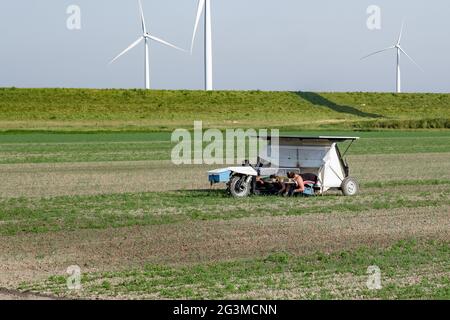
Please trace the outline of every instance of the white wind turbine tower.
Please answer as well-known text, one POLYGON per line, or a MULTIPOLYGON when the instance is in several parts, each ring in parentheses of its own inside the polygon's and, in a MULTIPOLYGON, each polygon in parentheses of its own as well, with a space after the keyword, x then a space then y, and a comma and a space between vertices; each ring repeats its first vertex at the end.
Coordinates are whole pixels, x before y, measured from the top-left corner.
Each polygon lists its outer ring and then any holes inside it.
POLYGON ((196 35, 199 25, 201 16, 204 10, 205 12, 205 24, 204 28, 205 36, 204 34, 205 58, 205 90, 209 91, 213 90, 213 67, 212 44, 212 37, 211 0, 199 0, 198 5, 196 20, 192 39, 191 48, 191 53, 192 55, 196 35))
POLYGON ((401 78, 400 61, 402 53, 412 61, 419 69, 423 71, 423 70, 406 52, 401 46, 401 44, 404 28, 404 22, 403 22, 400 34, 397 42, 396 45, 387 48, 382 50, 377 51, 362 58, 361 60, 365 59, 374 55, 387 51, 394 49, 396 50, 397 58, 397 64, 396 85, 397 93, 402 93, 401 78))
POLYGON ((126 49, 113 59, 110 63, 111 64, 113 63, 122 56, 135 47, 143 41, 145 42, 145 88, 150 90, 150 73, 149 50, 149 42, 154 41, 159 43, 181 51, 186 51, 172 44, 154 36, 147 32, 147 30, 143 10, 141 0, 138 0, 139 7, 140 11, 141 21, 143 35, 126 49))

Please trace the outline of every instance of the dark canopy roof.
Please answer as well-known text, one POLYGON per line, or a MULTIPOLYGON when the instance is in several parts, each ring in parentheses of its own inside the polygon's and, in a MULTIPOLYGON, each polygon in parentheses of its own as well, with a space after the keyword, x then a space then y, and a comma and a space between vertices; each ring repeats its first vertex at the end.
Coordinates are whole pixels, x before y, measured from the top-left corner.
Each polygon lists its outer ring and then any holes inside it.
MULTIPOLYGON (((358 137, 348 137, 328 136, 304 136, 286 135, 282 135, 278 137, 280 140, 283 139, 302 140, 306 141, 311 140, 315 140, 315 141, 319 140, 335 142, 355 141, 361 139, 358 137)), ((258 138, 265 138, 269 140, 273 139, 270 135, 266 137, 259 136, 258 138)))

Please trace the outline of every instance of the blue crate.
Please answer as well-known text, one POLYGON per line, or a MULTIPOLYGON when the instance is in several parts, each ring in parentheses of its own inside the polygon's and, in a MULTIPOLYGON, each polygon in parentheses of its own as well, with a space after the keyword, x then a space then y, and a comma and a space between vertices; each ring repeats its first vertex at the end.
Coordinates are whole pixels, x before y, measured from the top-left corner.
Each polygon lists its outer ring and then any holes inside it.
POLYGON ((231 171, 227 170, 224 171, 209 173, 209 182, 212 183, 228 183, 230 179, 231 171))
POLYGON ((314 196, 315 194, 314 186, 312 185, 305 185, 305 189, 303 193, 304 196, 314 196))

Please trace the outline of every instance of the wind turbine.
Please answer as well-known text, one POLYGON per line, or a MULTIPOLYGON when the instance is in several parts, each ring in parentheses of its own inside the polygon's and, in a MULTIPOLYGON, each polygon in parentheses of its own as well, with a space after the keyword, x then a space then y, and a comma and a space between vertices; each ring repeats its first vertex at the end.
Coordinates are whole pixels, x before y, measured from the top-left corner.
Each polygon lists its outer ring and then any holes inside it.
POLYGON ((185 52, 186 51, 168 42, 154 36, 147 32, 147 30, 141 0, 138 0, 139 7, 141 19, 141 23, 143 35, 141 36, 127 48, 112 60, 110 63, 111 65, 113 63, 122 56, 135 47, 143 41, 145 42, 145 88, 150 90, 150 74, 149 51, 149 42, 154 41, 169 47, 185 52))
POLYGON ((402 47, 401 44, 404 28, 404 23, 403 21, 399 37, 397 43, 393 46, 377 51, 366 56, 361 59, 362 60, 377 54, 394 49, 396 50, 397 58, 397 66, 396 81, 396 85, 397 93, 401 93, 402 89, 401 84, 401 76, 400 63, 401 55, 402 53, 412 61, 419 69, 423 71, 423 70, 406 52, 402 47))
POLYGON ((199 0, 198 5, 197 13, 191 46, 191 53, 192 55, 196 35, 199 25, 200 21, 203 11, 205 11, 204 43, 205 49, 205 90, 209 91, 213 90, 213 67, 212 44, 212 37, 211 0, 199 0))

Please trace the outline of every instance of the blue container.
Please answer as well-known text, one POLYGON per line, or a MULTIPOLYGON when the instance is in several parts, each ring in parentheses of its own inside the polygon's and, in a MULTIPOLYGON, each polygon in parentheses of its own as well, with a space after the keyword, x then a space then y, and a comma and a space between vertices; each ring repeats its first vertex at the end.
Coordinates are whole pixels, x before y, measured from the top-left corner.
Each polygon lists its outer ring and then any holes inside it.
POLYGON ((225 171, 223 171, 211 173, 209 175, 209 182, 212 183, 228 183, 230 179, 231 171, 227 170, 225 171))
POLYGON ((304 196, 314 196, 315 194, 314 186, 312 185, 305 185, 305 189, 303 193, 304 196))

